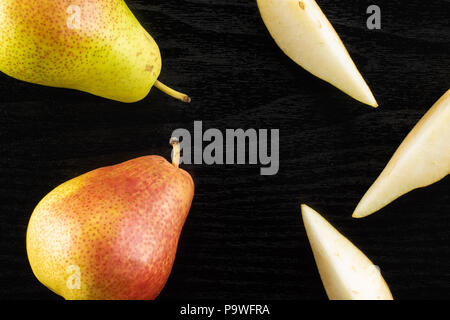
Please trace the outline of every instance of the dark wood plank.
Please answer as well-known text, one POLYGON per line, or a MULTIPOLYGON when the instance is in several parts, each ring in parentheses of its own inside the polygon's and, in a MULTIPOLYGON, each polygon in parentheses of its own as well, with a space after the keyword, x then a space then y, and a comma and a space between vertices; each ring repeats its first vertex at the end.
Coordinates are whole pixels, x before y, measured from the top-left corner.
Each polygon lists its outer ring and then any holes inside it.
POLYGON ((448 21, 449 1, 375 1, 382 9, 382 30, 366 30, 366 9, 373 1, 349 0, 344 1, 322 0, 318 1, 338 32, 381 105, 377 111, 362 105, 304 71, 283 54, 270 37, 259 16, 255 0, 127 0, 129 5, 160 45, 164 62, 161 80, 190 94, 193 99, 192 105, 182 105, 154 89, 146 100, 130 105, 121 104, 74 91, 42 87, 21 82, 0 74, 0 191, 1 239, 0 299, 58 299, 35 279, 28 264, 25 246, 25 232, 30 214, 41 198, 60 183, 90 170, 148 154, 158 154, 169 157, 168 139, 175 128, 192 128, 194 120, 202 120, 205 128, 279 128, 281 137, 279 175, 262 178, 255 166, 185 166, 196 181, 196 196, 180 242, 180 247, 171 278, 161 295, 162 299, 234 298, 265 299, 325 299, 324 293, 300 218, 299 206, 303 201, 321 212, 379 265, 396 299, 450 299, 449 179, 422 190, 413 191, 366 220, 352 220, 350 215, 360 198, 382 169, 398 145, 416 122, 449 87, 450 31, 448 21))

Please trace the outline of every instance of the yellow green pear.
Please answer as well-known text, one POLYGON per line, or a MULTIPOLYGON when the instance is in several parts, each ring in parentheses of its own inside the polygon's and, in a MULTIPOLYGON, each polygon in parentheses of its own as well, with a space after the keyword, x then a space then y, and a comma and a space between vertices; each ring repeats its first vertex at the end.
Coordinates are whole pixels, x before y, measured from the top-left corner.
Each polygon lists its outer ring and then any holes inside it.
POLYGON ((319 214, 311 208, 303 204, 301 207, 304 225, 309 239, 315 260, 326 292, 330 300, 393 300, 392 295, 378 268, 357 247, 341 234, 327 221, 319 214))
POLYGON ((340 38, 327 18, 314 0, 256 0, 263 20, 270 33, 280 48, 294 61, 312 74, 336 87, 357 100, 373 107, 377 107, 378 105, 371 91, 352 60, 340 38))
POLYGON ((450 172, 450 90, 448 90, 432 107, 415 126, 400 145, 383 171, 361 200, 353 213, 353 217, 358 218, 365 217, 379 210, 401 196, 415 189, 430 185, 446 177, 450 172))
POLYGON ((138 101, 146 97, 153 85, 176 98, 186 102, 190 101, 188 96, 171 89, 158 81, 161 69, 161 57, 159 49, 155 41, 141 25, 123 0, 0 0, 0 71, 16 79, 47 86, 75 89, 113 100, 129 103, 138 101))

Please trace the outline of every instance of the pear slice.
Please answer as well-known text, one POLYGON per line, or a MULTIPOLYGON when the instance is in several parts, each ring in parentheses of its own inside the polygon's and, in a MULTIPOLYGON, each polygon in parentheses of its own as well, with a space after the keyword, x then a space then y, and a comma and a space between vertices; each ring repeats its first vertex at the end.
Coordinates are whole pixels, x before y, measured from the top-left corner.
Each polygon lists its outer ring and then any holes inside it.
POLYGON ((341 40, 328 20, 314 0, 256 0, 263 20, 270 33, 280 48, 294 61, 312 74, 333 85, 357 100, 376 108, 378 105, 372 93, 351 58, 341 40))
POLYGON ((355 246, 320 215, 311 208, 306 205, 301 205, 304 225, 311 245, 314 257, 326 292, 330 300, 393 300, 392 295, 378 268, 355 246))
POLYGON ((396 199, 412 190, 430 185, 446 177, 450 171, 450 90, 448 90, 433 106, 416 125, 401 144, 379 177, 366 193, 354 211, 353 217, 358 218, 365 217, 379 210, 396 199))

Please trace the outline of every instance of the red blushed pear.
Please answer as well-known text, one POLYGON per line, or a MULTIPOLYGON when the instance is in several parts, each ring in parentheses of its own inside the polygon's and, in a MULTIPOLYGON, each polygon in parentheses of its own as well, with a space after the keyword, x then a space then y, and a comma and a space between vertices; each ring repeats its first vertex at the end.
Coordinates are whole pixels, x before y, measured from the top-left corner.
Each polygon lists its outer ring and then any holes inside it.
POLYGON ((175 257, 180 233, 189 212, 194 193, 194 184, 190 175, 178 167, 180 149, 177 138, 170 140, 174 148, 173 164, 158 156, 145 156, 113 166, 101 168, 87 173, 62 184, 49 193, 36 207, 29 222, 27 233, 27 251, 30 264, 35 275, 39 281, 51 290, 66 299, 155 299, 165 285, 171 271, 175 257))

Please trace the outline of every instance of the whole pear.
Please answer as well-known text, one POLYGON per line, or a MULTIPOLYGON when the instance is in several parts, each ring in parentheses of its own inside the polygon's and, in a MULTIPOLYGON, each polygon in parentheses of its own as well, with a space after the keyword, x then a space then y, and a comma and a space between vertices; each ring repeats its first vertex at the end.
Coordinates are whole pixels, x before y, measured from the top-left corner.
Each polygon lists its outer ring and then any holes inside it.
POLYGON ((174 164, 170 163, 160 156, 145 156, 113 166, 97 169, 66 182, 59 186, 42 199, 35 209, 29 222, 27 233, 27 251, 30 264, 37 279, 51 290, 66 299, 89 300, 139 300, 156 298, 164 286, 170 274, 175 257, 180 234, 191 205, 194 193, 194 184, 190 175, 178 167, 179 156, 174 156, 174 164))
POLYGON ((110 99, 129 103, 138 101, 146 97, 153 85, 176 98, 186 102, 190 101, 189 97, 165 86, 157 80, 161 70, 161 57, 159 49, 155 41, 141 25, 123 0, 0 0, 0 71, 16 79, 47 86, 75 89, 110 99))

